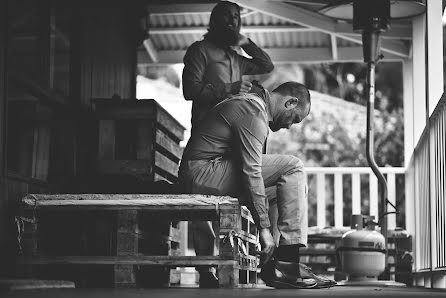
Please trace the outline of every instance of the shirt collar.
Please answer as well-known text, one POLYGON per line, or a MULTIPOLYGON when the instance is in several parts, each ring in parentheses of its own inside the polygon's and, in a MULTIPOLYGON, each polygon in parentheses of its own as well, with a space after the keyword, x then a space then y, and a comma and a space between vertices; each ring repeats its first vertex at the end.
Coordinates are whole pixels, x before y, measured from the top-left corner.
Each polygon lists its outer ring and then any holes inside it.
POLYGON ((254 83, 251 89, 251 93, 253 93, 255 94, 262 99, 265 103, 265 105, 268 117, 268 121, 272 121, 272 116, 269 105, 270 98, 270 94, 269 91, 264 88, 260 84, 256 83, 254 83))

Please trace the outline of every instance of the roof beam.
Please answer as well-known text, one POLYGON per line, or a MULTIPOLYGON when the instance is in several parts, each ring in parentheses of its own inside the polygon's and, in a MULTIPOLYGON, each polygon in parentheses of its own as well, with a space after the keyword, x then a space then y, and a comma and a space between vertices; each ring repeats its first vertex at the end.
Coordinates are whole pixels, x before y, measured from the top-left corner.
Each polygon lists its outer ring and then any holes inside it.
MULTIPOLYGON (((363 62, 363 54, 361 45, 356 47, 337 47, 337 59, 334 59, 332 51, 330 48, 268 48, 264 49, 275 63, 290 63, 294 62, 309 63, 334 62, 363 62)), ((138 65, 151 64, 170 64, 183 63, 183 58, 186 51, 184 50, 158 51, 158 62, 154 63, 151 59, 150 60, 145 50, 138 51, 138 65)), ((402 61, 401 57, 396 55, 389 54, 384 57, 383 61, 402 61)))
MULTIPOLYGON (((289 21, 297 24, 315 29, 328 34, 333 34, 340 38, 361 44, 363 39, 337 32, 337 26, 338 22, 328 17, 318 13, 281 2, 262 0, 233 0, 237 3, 242 6, 250 9, 257 10, 265 14, 289 21)), ((386 52, 406 58, 409 56, 410 50, 404 43, 397 41, 391 41, 384 39, 381 42, 381 49, 386 52)))
MULTIPOLYGON (((273 32, 321 32, 315 28, 303 27, 296 24, 294 25, 271 25, 249 26, 241 26, 241 33, 273 32)), ((148 33, 151 34, 203 34, 207 32, 207 27, 203 26, 196 26, 190 27, 184 26, 182 27, 155 27, 149 28, 148 33)), ((412 36, 411 29, 401 27, 395 31, 389 31, 382 34, 383 38, 398 38, 411 40, 412 36)), ((359 37, 362 35, 351 30, 352 25, 344 23, 344 24, 336 24, 336 32, 348 36, 359 37)))
POLYGON ((158 52, 152 41, 150 39, 146 39, 143 43, 145 49, 148 55, 152 62, 157 63, 158 61, 158 52))
POLYGON ((208 13, 210 14, 212 10, 216 3, 192 3, 188 4, 186 3, 181 4, 179 3, 177 4, 171 4, 149 5, 146 6, 147 12, 151 15, 158 15, 193 14, 199 14, 208 13))
MULTIPOLYGON (((261 33, 270 32, 316 32, 317 30, 311 28, 303 27, 299 27, 295 25, 272 25, 268 26, 242 26, 241 31, 243 33, 252 33, 263 32, 261 33)), ((155 27, 149 28, 148 33, 151 34, 194 34, 198 33, 203 34, 207 32, 207 27, 203 26, 195 26, 193 27, 155 27)))

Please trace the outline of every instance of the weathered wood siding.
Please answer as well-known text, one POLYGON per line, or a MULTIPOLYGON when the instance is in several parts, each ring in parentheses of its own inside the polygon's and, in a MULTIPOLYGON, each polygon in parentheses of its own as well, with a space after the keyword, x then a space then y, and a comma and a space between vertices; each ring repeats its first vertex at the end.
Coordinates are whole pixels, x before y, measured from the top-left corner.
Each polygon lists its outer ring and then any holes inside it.
MULTIPOLYGON (((5 181, 4 182, 5 170, 4 162, 5 156, 4 147, 5 141, 5 137, 4 133, 6 121, 5 113, 6 105, 6 98, 5 81, 6 71, 5 67, 6 55, 6 40, 7 24, 6 20, 8 15, 5 1, 0 1, 0 145, 1 143, 0 150, 0 251, 6 251, 7 249, 5 240, 9 238, 7 226, 7 195, 5 181)), ((4 268, 6 268, 5 263, 7 259, 5 253, 0 256, 0 275, 6 273, 4 268)))
POLYGON ((82 104, 89 106, 91 102, 91 98, 110 98, 117 95, 121 98, 135 98, 136 94, 136 41, 131 37, 135 36, 137 18, 130 15, 128 12, 133 10, 129 8, 128 2, 122 1, 118 1, 122 3, 115 3, 112 5, 98 6, 92 6, 87 9, 82 9, 79 25, 80 43, 80 74, 81 80, 80 85, 80 95, 82 104))

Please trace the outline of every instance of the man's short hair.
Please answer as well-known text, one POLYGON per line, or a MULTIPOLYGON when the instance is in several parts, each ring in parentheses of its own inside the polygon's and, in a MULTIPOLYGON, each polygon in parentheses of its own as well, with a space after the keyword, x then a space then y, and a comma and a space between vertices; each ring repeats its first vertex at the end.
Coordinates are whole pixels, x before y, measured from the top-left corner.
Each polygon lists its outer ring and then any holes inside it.
POLYGON ((273 90, 273 92, 281 94, 283 96, 291 96, 296 97, 298 98, 300 102, 299 104, 300 108, 304 109, 308 106, 308 114, 311 108, 311 102, 309 90, 302 84, 293 81, 289 81, 282 84, 273 90))
MULTIPOLYGON (((228 7, 234 7, 238 10, 239 14, 241 9, 239 5, 233 2, 227 1, 220 1, 212 10, 209 23, 209 30, 214 30, 215 28, 215 20, 220 13, 228 7)), ((239 21, 239 26, 241 25, 239 21)))

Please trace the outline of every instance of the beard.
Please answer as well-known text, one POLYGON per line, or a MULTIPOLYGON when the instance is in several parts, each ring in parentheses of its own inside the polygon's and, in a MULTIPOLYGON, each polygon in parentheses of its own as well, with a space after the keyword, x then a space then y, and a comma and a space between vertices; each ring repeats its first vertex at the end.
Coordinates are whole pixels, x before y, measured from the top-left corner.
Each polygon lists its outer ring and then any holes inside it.
POLYGON ((234 46, 238 44, 239 38, 239 34, 240 36, 239 30, 232 30, 228 28, 217 28, 215 31, 216 36, 217 36, 221 43, 225 45, 226 46, 234 46))

